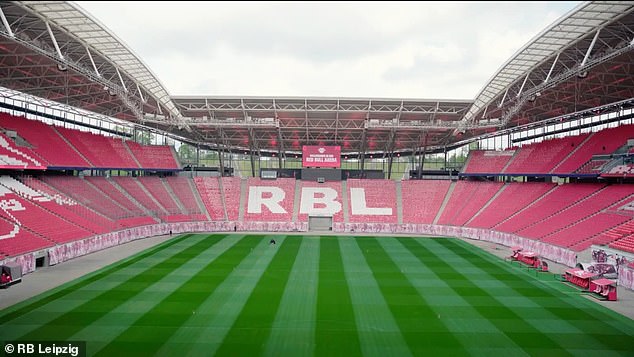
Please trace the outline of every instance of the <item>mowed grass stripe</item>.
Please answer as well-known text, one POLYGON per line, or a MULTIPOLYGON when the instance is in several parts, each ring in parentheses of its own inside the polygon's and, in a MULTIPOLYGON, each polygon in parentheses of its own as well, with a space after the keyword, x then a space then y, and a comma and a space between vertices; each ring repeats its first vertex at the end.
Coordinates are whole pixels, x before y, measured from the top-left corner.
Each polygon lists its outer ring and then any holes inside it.
POLYGON ((321 236, 320 241, 320 251, 319 278, 317 304, 317 316, 315 332, 315 356, 358 356, 362 355, 353 309, 346 278, 344 274, 341 255, 337 238, 321 236))
POLYGON ((271 328, 289 276, 297 255, 302 239, 298 237, 288 237, 276 247, 278 251, 262 275, 238 317, 215 354, 217 356, 233 356, 237 355, 252 356, 263 354, 265 343, 269 336, 271 328))
MULTIPOLYGON (((151 285, 166 275, 175 267, 178 262, 186 261, 199 252, 211 246, 221 239, 220 236, 212 236, 203 239, 196 243, 183 249, 164 261, 146 269, 144 274, 135 275, 109 290, 103 292, 95 297, 72 309, 32 331, 19 337, 19 340, 65 340, 86 326, 107 314, 122 302, 132 298, 145 288, 151 285)), ((106 274, 102 279, 108 278, 106 274)))
POLYGON ((261 240, 263 236, 249 236, 242 239, 211 262, 185 282, 179 289, 173 292, 140 318, 125 331, 103 348, 96 355, 106 356, 129 355, 153 355, 185 321, 191 317, 192 313, 204 302, 217 286, 221 284, 231 272, 252 250, 261 240))
MULTIPOLYGON (((545 273, 540 273, 537 279, 533 279, 534 272, 527 273, 528 269, 523 266, 514 265, 494 259, 489 259, 495 256, 481 249, 475 250, 470 249, 471 245, 461 240, 456 240, 456 244, 462 246, 465 252, 465 256, 472 256, 481 257, 488 262, 499 266, 506 270, 515 273, 519 270, 523 279, 540 291, 542 291, 553 296, 557 297, 558 304, 552 304, 543 308, 556 308, 560 307, 569 308, 572 304, 568 301, 564 301, 562 297, 565 295, 565 300, 570 296, 578 297, 580 294, 578 288, 572 288, 561 282, 554 279, 552 275, 545 273)), ((580 309, 583 308, 583 312, 589 315, 588 319, 594 319, 605 322, 615 329, 602 330, 607 333, 622 332, 634 336, 633 320, 614 311, 607 308, 599 308, 597 304, 589 299, 583 298, 575 300, 575 307, 580 309)), ((515 290, 518 290, 518 286, 523 289, 534 289, 523 284, 516 286, 515 290)), ((488 269, 494 269, 494 265, 485 265, 484 267, 488 269)), ((572 314, 573 320, 578 320, 578 314, 572 314)))
MULTIPOLYGON (((435 272, 436 267, 424 265, 418 257, 405 247, 395 237, 383 237, 377 241, 397 265, 412 285, 437 314, 437 318, 443 322, 451 333, 466 347, 468 346, 469 353, 475 356, 489 356, 493 353, 499 353, 515 355, 521 355, 521 349, 513 341, 509 339, 498 329, 474 309, 472 305, 450 288, 435 272)), ((425 238, 420 239, 426 242, 425 238)))
POLYGON ((157 303, 165 298, 175 290, 180 288, 187 278, 203 269, 206 265, 231 247, 245 236, 231 234, 226 236, 205 251, 176 268, 163 278, 141 292, 132 299, 124 302, 98 320, 87 326, 68 339, 78 341, 91 341, 88 347, 92 353, 98 351, 118 336, 141 317, 153 308, 157 303))
MULTIPOLYGON (((209 296, 197 309, 183 326, 177 330, 155 355, 160 356, 172 356, 185 353, 192 356, 208 356, 213 355, 235 321, 263 273, 277 252, 276 246, 269 246, 269 237, 261 240, 251 251, 231 272, 227 277, 209 296)), ((275 236, 280 243, 284 240, 284 236, 275 236)))
POLYGON ((269 337, 264 354, 271 357, 284 356, 312 356, 314 349, 315 315, 319 266, 320 242, 318 237, 303 236, 301 245, 293 266, 269 337))
POLYGON ((23 316, 40 307, 50 302, 61 298, 81 288, 99 280, 106 276, 126 268, 160 251, 167 249, 176 244, 183 241, 191 236, 191 234, 187 234, 164 242, 150 249, 114 263, 87 275, 77 280, 65 284, 60 287, 18 304, 8 308, 0 315, 0 325, 3 325, 12 320, 18 317, 23 316))
POLYGON ((358 243, 369 265, 385 299, 413 355, 449 355, 456 356, 469 354, 461 343, 438 317, 438 315, 402 272, 400 268, 376 240, 381 238, 357 238, 358 243))
MULTIPOLYGON (((527 289, 534 290, 533 296, 537 294, 551 296, 555 299, 568 299, 568 305, 563 307, 556 307, 546 304, 539 304, 539 310, 527 309, 525 315, 526 324, 533 323, 536 329, 542 324, 552 325, 551 321, 556 319, 565 322, 559 325, 559 330, 550 327, 548 336, 560 345, 571 351, 579 349, 601 351, 617 351, 634 355, 634 340, 632 334, 634 323, 630 324, 622 329, 616 328, 611 322, 614 316, 605 319, 601 313, 601 318, 597 318, 592 314, 595 310, 599 310, 601 306, 592 306, 585 304, 581 296, 572 296, 566 295, 557 290, 549 289, 538 281, 525 274, 517 274, 519 279, 527 280, 527 285, 519 288, 514 284, 508 288, 520 294, 525 294, 527 289), (577 334, 571 331, 579 331, 577 334)), ((459 252, 465 260, 470 262, 469 258, 491 269, 497 265, 492 262, 488 262, 479 255, 473 252, 466 246, 457 242, 444 242, 442 245, 449 249, 459 252)), ((521 308, 515 310, 522 312, 521 308)))
MULTIPOLYGON (((69 311, 79 307, 87 301, 97 297, 105 291, 117 286, 123 281, 147 268, 149 261, 156 261, 157 256, 163 259, 173 256, 183 249, 194 244, 204 238, 200 236, 188 237, 188 238, 173 245, 168 249, 156 251, 156 255, 148 256, 137 262, 124 268, 104 276, 99 280, 95 281, 75 290, 71 291, 57 299, 49 301, 24 315, 16 318, 6 323, 12 327, 4 330, 5 338, 14 339, 27 334, 39 328, 44 324, 49 323, 63 315, 69 311)), ((82 280, 81 276, 75 281, 67 283, 69 285, 75 284, 77 280, 82 280)), ((40 300, 40 297, 35 297, 30 301, 35 301, 40 300)))
POLYGON ((362 351, 364 356, 412 356, 398 326, 373 275, 373 271, 369 266, 357 242, 366 239, 352 239, 347 236, 339 240, 345 274, 350 292, 351 300, 354 307, 355 317, 362 351))
POLYGON ((572 356, 567 350, 548 335, 535 328, 530 324, 525 322, 522 316, 518 315, 515 311, 501 303, 487 291, 481 288, 468 277, 459 272, 442 258, 436 255, 432 243, 436 243, 450 249, 458 245, 452 244, 451 239, 433 239, 423 245, 421 241, 399 238, 399 241, 415 255, 424 258, 424 264, 432 264, 437 267, 437 275, 447 283, 454 291, 471 304, 473 308, 486 318, 511 340, 513 341, 527 353, 533 355, 572 356), (487 305, 482 304, 482 300, 489 301, 487 305))

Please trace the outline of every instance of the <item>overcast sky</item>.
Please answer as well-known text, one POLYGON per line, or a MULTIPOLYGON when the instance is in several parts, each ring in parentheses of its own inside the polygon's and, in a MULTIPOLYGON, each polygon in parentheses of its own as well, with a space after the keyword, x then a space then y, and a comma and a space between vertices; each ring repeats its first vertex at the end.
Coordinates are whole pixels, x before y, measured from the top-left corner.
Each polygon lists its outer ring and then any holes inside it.
POLYGON ((546 27, 577 6, 581 2, 440 2, 436 3, 388 2, 351 2, 347 3, 317 2, 280 2, 274 3, 252 2, 91 2, 77 1, 79 5, 105 25, 140 57, 158 77, 171 95, 248 96, 283 96, 444 99, 473 99, 496 71, 517 51, 546 27))

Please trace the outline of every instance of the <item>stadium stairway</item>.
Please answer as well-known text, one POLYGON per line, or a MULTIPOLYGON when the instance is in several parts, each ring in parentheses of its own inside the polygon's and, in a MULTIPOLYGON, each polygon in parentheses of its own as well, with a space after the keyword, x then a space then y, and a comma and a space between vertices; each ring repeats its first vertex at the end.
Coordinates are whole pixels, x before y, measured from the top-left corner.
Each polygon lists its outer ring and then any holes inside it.
POLYGON ((72 144, 63 134, 59 132, 55 126, 51 126, 52 129, 66 144, 69 147, 78 155, 85 161, 91 165, 91 166, 95 166, 95 164, 90 161, 73 145, 72 144))
MULTIPOLYGON (((552 170, 549 171, 549 173, 553 173, 564 163, 578 151, 593 137, 595 133, 593 131, 591 134, 586 137, 583 141, 567 154, 558 164, 554 166, 552 170)), ((577 167, 577 168, 571 171, 572 172, 573 172, 580 167, 577 167)))
POLYGON ((123 146, 129 155, 138 167, 141 168, 142 166, 136 157, 133 153, 133 152, 124 140, 123 145, 123 146))
MULTIPOLYGON (((240 178, 240 191, 239 210, 239 214, 238 221, 242 222, 244 221, 244 217, 245 207, 247 202, 248 186, 248 180, 240 178)), ((226 205, 224 201, 223 200, 223 204, 226 208, 226 205)))
MULTIPOLYGON (((542 238, 545 238, 567 228, 572 227, 576 225, 581 222, 585 221, 594 217, 602 213, 606 213, 610 214, 608 210, 610 206, 619 205, 623 204, 629 201, 633 197, 629 195, 620 198, 616 197, 617 201, 615 203, 611 203, 606 207, 604 202, 600 209, 594 212, 592 212, 588 215, 580 219, 575 221, 560 229, 556 230, 545 236, 542 238)), ((582 200, 579 204, 586 206, 587 200, 582 200)), ((603 191, 608 191, 610 185, 602 190, 603 191)), ((596 194, 596 195, 600 195, 601 191, 596 194)))
MULTIPOLYGON (((159 216, 163 216, 171 214, 167 208, 151 193, 145 185, 140 179, 141 178, 133 178, 133 183, 137 185, 145 195, 147 195, 152 203, 161 211, 159 216)), ((159 212, 157 212, 157 215, 159 215, 159 212)))
POLYGON ((349 214, 348 206, 349 208, 348 200, 349 202, 348 186, 348 182, 344 180, 345 181, 341 181, 341 185, 342 195, 341 199, 342 203, 343 217, 343 222, 346 223, 350 223, 349 214))
POLYGON ((503 220, 498 223, 490 229, 494 229, 499 226, 512 219, 519 214, 520 214, 525 211, 531 209, 531 207, 539 202, 545 197, 549 195, 553 190, 557 188, 556 184, 555 186, 551 187, 548 191, 544 192, 541 196, 537 198, 532 202, 503 220))
POLYGON ((464 223, 464 226, 469 226, 470 224, 481 212, 485 211, 488 206, 497 199, 500 194, 507 188, 509 184, 507 183, 506 183, 500 187, 496 193, 475 213, 471 218, 464 223))
POLYGON ((396 201, 398 225, 399 224, 403 224, 403 215, 402 194, 402 183, 399 179, 399 181, 396 181, 396 196, 397 202, 396 201))
POLYGON ((432 223, 433 224, 437 224, 437 223, 440 218, 452 195, 455 188, 457 182, 456 181, 452 181, 446 193, 442 203, 432 223))
POLYGON ((506 164, 500 171, 502 173, 506 172, 507 168, 512 164, 517 155, 520 150, 521 149, 515 149, 512 156, 511 157, 506 164))
MULTIPOLYGON (((467 158, 462 168, 462 172, 468 172, 468 168, 472 158, 472 155, 467 155, 467 158)), ((409 169, 408 171, 405 172, 409 172, 409 169)))
POLYGON ((209 222, 212 220, 210 214, 207 209, 200 195, 200 193, 196 187, 194 180, 188 178, 187 181, 193 194, 197 204, 201 212, 203 212, 209 222))
MULTIPOLYGON (((131 202, 135 205, 134 206, 141 210, 145 216, 149 216, 156 220, 158 217, 156 213, 151 211, 150 209, 146 207, 127 191, 118 181, 111 178, 105 178, 111 185, 115 187, 115 189, 131 202)), ((92 183, 90 180, 85 180, 96 189, 100 189, 92 183)), ((120 206, 125 207, 121 203, 113 199, 114 202, 120 206)))
POLYGON ((301 196, 301 180, 296 180, 295 183, 295 193, 294 197, 292 221, 295 222, 299 222, 298 215, 299 217, 299 208, 301 196))
POLYGON ((183 204, 178 197, 174 192, 171 187, 163 178, 159 178, 160 181, 164 188, 168 194, 176 204, 182 214, 190 214, 184 206, 183 204))

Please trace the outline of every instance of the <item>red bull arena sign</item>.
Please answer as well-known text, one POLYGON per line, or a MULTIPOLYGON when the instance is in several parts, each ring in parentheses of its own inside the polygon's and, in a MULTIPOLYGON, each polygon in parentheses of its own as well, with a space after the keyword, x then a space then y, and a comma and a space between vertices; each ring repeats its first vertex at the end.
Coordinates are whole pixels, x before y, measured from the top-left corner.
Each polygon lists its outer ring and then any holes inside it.
POLYGON ((303 167, 315 167, 340 168, 341 146, 312 146, 304 145, 302 148, 302 159, 303 167))

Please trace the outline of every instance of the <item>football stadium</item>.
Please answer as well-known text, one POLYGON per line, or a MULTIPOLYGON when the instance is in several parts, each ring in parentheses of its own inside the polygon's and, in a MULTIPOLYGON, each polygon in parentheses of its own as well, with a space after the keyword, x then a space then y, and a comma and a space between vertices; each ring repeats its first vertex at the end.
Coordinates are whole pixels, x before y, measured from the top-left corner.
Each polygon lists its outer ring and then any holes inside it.
POLYGON ((174 356, 490 356, 497 353, 512 356, 634 356, 634 1, 593 1, 580 3, 526 42, 491 75, 472 100, 338 97, 173 96, 140 56, 105 25, 76 3, 62 1, 0 1, 0 342, 5 356, 174 356))

